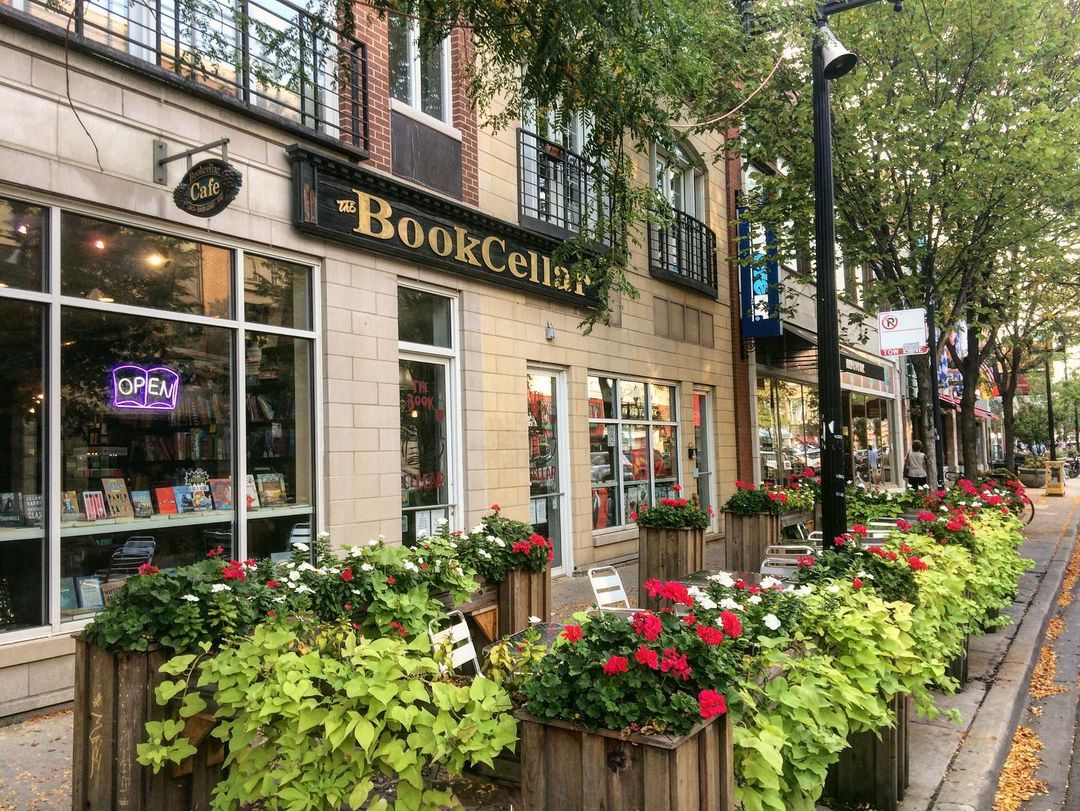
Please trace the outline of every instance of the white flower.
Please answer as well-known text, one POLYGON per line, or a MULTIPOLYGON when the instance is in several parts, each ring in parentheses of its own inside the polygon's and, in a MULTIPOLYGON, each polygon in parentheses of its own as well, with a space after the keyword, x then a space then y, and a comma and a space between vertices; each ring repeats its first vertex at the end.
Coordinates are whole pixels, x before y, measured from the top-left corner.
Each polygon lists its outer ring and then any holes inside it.
POLYGON ((385 541, 385 537, 382 533, 377 536, 377 542, 381 542, 385 541))
POLYGON ((728 572, 719 572, 710 576, 707 578, 711 581, 717 582, 726 587, 734 587, 734 580, 728 572))
POLYGON ((300 594, 312 591, 306 584, 300 583, 296 588, 296 593, 300 594))
POLYGON ((362 563, 359 569, 363 572, 369 572, 373 571, 375 567, 369 563, 362 563))
POLYGON ((717 607, 716 602, 706 594, 697 594, 694 599, 700 606, 706 610, 711 610, 717 607))
POLYGON ((482 558, 490 560, 492 557, 490 553, 486 550, 482 549, 478 549, 477 554, 482 558))
POLYGON ((361 548, 357 546, 353 546, 348 550, 348 554, 352 556, 359 556, 362 552, 361 548))
POLYGON ((484 528, 482 525, 476 525, 470 530, 470 534, 480 534, 483 532, 484 528))
POLYGON ((812 585, 806 584, 801 586, 791 589, 791 593, 795 595, 800 597, 807 596, 812 593, 813 589, 812 585))
POLYGON ((774 614, 768 614, 763 619, 764 625, 769 629, 775 631, 781 627, 781 622, 774 614))
POLYGON ((299 570, 292 570, 289 575, 289 580, 293 581, 297 581, 301 578, 301 574, 299 570))
POLYGON ((381 542, 377 539, 372 539, 368 541, 368 546, 370 547, 374 547, 376 546, 381 542))
POLYGON ((748 598, 748 602, 755 605, 761 603, 762 599, 759 595, 755 594, 748 598))
POLYGON ((782 581, 776 578, 770 576, 766 576, 761 579, 760 585, 761 589, 765 590, 773 588, 777 585, 781 584, 782 581))
POLYGON ((416 534, 417 539, 422 538, 430 537, 427 530, 418 530, 416 534))
POLYGON ((186 594, 180 598, 189 602, 195 603, 199 602, 199 598, 197 596, 190 594, 186 594))
POLYGON ((310 548, 308 545, 301 542, 295 541, 292 545, 295 550, 302 552, 309 552, 310 548))
POLYGON ((530 616, 529 615, 528 620, 531 624, 536 624, 541 622, 541 618, 536 616, 530 616))
POLYGON ((940 510, 944 512, 948 512, 948 507, 945 505, 941 505, 940 510))
POLYGON ((229 591, 230 587, 224 583, 217 583, 212 585, 211 590, 214 593, 220 593, 224 591, 229 591))
POLYGON ((331 535, 327 532, 321 532, 317 534, 317 538, 322 541, 328 541, 331 535))
POLYGON ((448 520, 445 518, 439 518, 437 521, 437 526, 440 527, 446 526, 448 524, 448 520))
POLYGON ((832 594, 837 594, 840 590, 838 585, 834 583, 826 587, 826 592, 832 594))
POLYGON ((497 537, 493 539, 493 543, 497 546, 501 548, 505 548, 505 542, 501 539, 497 537))
POLYGON ((403 561, 402 568, 408 571, 415 572, 419 571, 419 567, 414 562, 410 561, 403 561))
POLYGON ((723 598, 720 602, 720 608, 724 610, 737 611, 741 611, 743 607, 733 599, 729 598, 723 598))
POLYGON ((298 572, 309 571, 316 571, 316 569, 310 562, 304 561, 298 565, 297 570, 298 572))
POLYGON ((486 536, 486 540, 491 543, 495 543, 498 539, 493 535, 490 534, 486 536))

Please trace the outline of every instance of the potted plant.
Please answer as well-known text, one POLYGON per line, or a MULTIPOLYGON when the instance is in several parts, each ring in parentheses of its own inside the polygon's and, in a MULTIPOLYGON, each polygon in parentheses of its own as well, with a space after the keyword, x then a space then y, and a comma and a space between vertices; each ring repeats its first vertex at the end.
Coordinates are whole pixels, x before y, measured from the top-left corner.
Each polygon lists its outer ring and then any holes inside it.
MULTIPOLYGON (((522 799, 527 811, 551 808, 555 802, 567 808, 646 808, 652 811, 713 811, 734 808, 732 745, 726 695, 735 682, 738 653, 730 641, 735 628, 720 623, 698 624, 668 612, 641 611, 628 622, 624 616, 602 615, 581 624, 567 626, 555 648, 539 662, 531 679, 523 687, 527 706, 517 713, 521 723, 522 799)), ((679 583, 663 584, 677 591, 679 583)))
POLYGON ((1042 487, 1045 482, 1045 477, 1043 459, 1035 455, 1025 455, 1023 464, 1017 468, 1017 477, 1024 486, 1029 488, 1042 487))
POLYGON ((736 481, 736 491, 723 506, 725 522, 726 568, 733 571, 756 571, 765 557, 765 548, 780 543, 781 533, 781 516, 787 513, 807 513, 814 508, 814 491, 811 486, 802 484, 792 488, 777 487, 767 483, 758 487, 752 483, 736 481))
POLYGON ((670 581, 704 568, 704 532, 707 527, 713 510, 704 511, 694 504, 681 497, 681 485, 674 484, 675 498, 664 498, 653 508, 642 507, 639 512, 630 514, 639 529, 638 606, 656 609, 660 606, 658 600, 646 593, 645 583, 650 580, 670 581))

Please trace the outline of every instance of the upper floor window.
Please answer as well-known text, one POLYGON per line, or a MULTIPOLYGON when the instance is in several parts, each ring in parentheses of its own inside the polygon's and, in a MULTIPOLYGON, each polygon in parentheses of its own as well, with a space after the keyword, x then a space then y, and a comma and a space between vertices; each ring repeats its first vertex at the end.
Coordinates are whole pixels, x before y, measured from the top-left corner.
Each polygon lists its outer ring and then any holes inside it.
POLYGON ((705 188, 705 175, 685 148, 678 146, 670 150, 654 147, 653 165, 655 186, 675 211, 683 213, 701 220, 705 218, 704 192, 705 188))
POLYGON ((450 51, 448 37, 433 45, 428 45, 423 29, 426 25, 416 20, 401 16, 391 16, 388 21, 390 78, 390 93, 391 97, 425 114, 445 123, 451 123, 451 84, 450 51))

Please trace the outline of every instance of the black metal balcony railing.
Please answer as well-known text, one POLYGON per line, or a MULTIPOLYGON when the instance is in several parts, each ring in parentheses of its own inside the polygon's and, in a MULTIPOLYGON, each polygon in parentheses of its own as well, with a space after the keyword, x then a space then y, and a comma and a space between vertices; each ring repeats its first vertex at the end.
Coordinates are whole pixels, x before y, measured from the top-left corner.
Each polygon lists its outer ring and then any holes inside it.
POLYGON ((524 224, 555 236, 590 231, 599 243, 611 244, 607 235, 611 226, 611 203, 601 181, 590 169, 581 156, 562 145, 545 139, 533 133, 518 129, 519 193, 519 216, 524 224))
POLYGON ((680 211, 673 211, 671 223, 663 228, 653 226, 649 227, 650 273, 655 277, 686 286, 707 294, 715 298, 717 294, 717 262, 715 233, 704 223, 680 211))
POLYGON ((174 82, 179 79, 191 91, 243 106, 253 115, 290 128, 297 127, 365 151, 368 147, 367 58, 365 44, 325 24, 323 20, 285 0, 0 0, 0 4, 47 23, 71 34, 71 42, 106 57, 174 82))

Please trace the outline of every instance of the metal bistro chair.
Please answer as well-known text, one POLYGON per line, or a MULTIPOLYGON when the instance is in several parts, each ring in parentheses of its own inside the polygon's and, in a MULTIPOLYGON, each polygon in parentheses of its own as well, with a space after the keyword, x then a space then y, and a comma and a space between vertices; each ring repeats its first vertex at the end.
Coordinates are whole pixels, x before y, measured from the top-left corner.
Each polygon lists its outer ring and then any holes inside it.
POLYGON ((815 547, 803 544, 781 544, 767 546, 764 553, 766 558, 785 558, 790 557, 795 558, 815 555, 818 551, 815 547))
POLYGON ((588 575, 594 596, 595 605, 600 612, 607 613, 623 614, 629 616, 642 610, 631 606, 622 583, 620 573, 612 566, 592 568, 588 570, 588 575))
POLYGON ((767 557, 761 564, 760 571, 763 575, 767 575, 785 581, 792 580, 799 567, 797 559, 793 557, 767 557))
POLYGON ((435 652, 448 646, 449 667, 440 662, 440 671, 445 673, 447 669, 455 672, 463 665, 471 662, 476 675, 482 675, 480 664, 465 617, 460 611, 451 611, 446 616, 446 620, 433 620, 428 627, 429 638, 435 652), (449 625, 439 630, 435 627, 449 619, 449 625))

